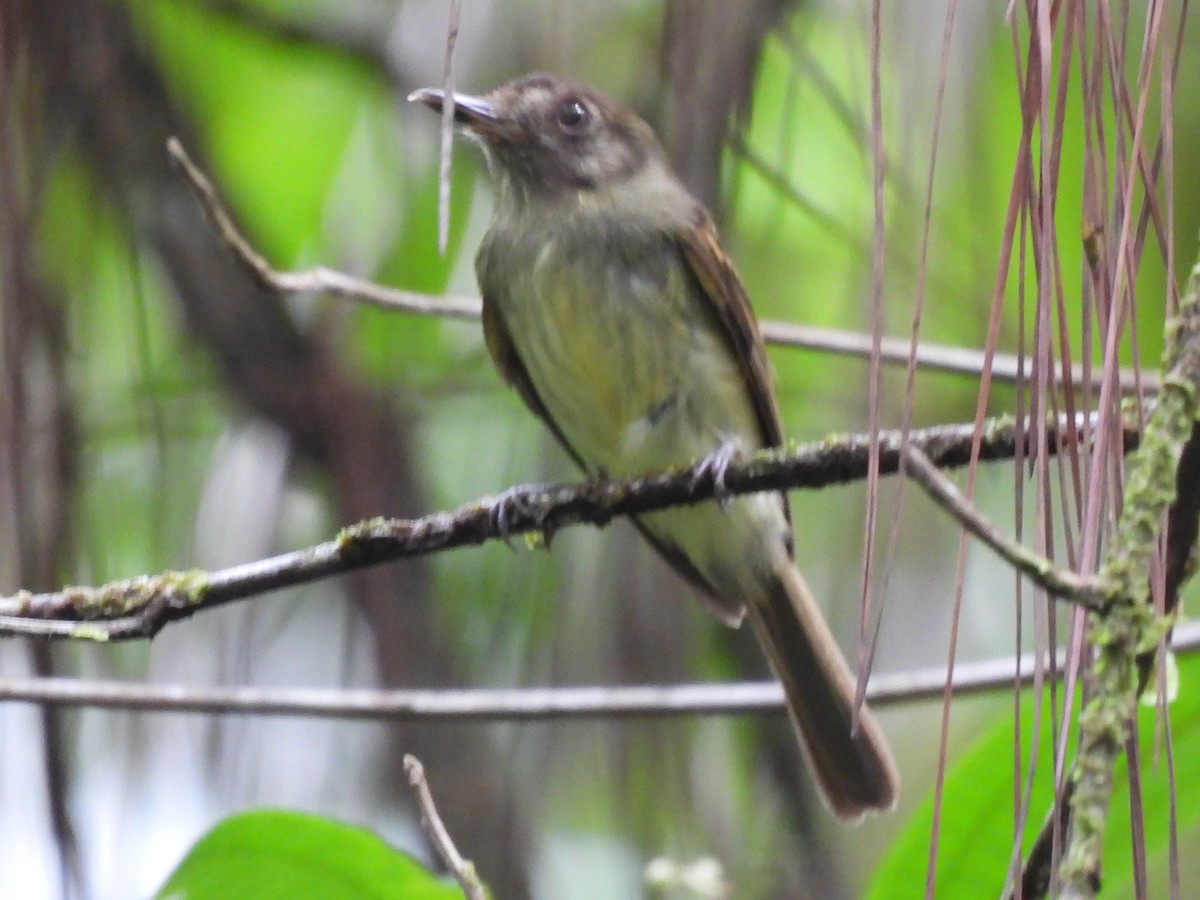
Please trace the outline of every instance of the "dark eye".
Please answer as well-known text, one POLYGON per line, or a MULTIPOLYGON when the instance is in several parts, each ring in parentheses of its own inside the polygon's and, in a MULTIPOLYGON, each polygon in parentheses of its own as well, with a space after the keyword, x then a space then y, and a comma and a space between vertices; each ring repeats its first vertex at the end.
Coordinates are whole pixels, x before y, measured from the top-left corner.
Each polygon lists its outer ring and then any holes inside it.
POLYGON ((580 133, 587 127, 590 117, 589 109, 582 101, 573 97, 560 102, 556 112, 556 120, 560 129, 567 135, 575 135, 580 133))

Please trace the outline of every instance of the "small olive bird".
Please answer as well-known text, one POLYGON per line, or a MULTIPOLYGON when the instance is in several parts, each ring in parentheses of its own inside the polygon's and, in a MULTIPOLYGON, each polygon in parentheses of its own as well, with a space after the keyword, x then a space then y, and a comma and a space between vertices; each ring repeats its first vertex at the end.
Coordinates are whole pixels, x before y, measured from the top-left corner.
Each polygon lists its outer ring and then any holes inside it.
MULTIPOLYGON (((719 467, 736 455, 782 445, 783 435, 762 338, 746 293, 705 209, 675 177, 651 128, 631 110, 590 88, 538 73, 510 82, 481 97, 453 94, 453 117, 484 150, 498 188, 494 216, 476 259, 486 345, 500 372, 588 475, 599 478, 643 475, 704 461, 719 467)), ((828 805, 845 821, 896 805, 897 771, 881 730, 865 707, 854 717, 855 681, 794 561, 787 495, 763 492, 640 515, 635 523, 654 547, 701 592, 718 619, 735 628, 746 615, 784 689, 790 715, 828 805)), ((442 90, 426 87, 409 97, 439 111, 447 100, 442 90)))

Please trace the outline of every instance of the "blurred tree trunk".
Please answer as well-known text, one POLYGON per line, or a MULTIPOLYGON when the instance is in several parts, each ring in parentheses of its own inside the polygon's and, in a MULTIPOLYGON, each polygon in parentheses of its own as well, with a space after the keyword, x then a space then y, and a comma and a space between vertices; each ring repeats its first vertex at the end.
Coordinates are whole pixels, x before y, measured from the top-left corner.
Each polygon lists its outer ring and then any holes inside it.
MULTIPOLYGON (((125 212, 136 244, 155 253, 177 296, 192 338, 212 355, 232 397, 285 432, 297 457, 328 472, 341 522, 377 515, 405 515, 428 511, 413 464, 407 425, 389 401, 353 381, 318 337, 300 332, 279 301, 258 291, 213 234, 181 178, 170 171, 164 147, 168 135, 177 135, 196 153, 194 129, 175 106, 153 59, 138 46, 123 7, 116 3, 48 1, 28 6, 28 46, 43 84, 42 100, 59 136, 79 151, 115 208, 125 212)), ((401 795, 400 750, 424 757, 447 826, 501 898, 527 896, 528 829, 521 800, 505 787, 506 767, 492 756, 484 732, 395 726, 391 771, 381 774, 382 791, 401 795)), ((435 639, 437 616, 431 606, 427 566, 418 562, 363 573, 347 581, 353 599, 374 632, 378 669, 386 686, 452 684, 457 668, 452 649, 435 639)))
POLYGON ((730 125, 750 97, 763 41, 790 6, 799 5, 788 0, 752 0, 735 4, 720 0, 672 0, 668 3, 663 40, 663 53, 667 90, 664 118, 665 142, 674 167, 690 190, 716 214, 720 212, 720 159, 730 125))
MULTIPOLYGON (((6 388, 0 392, 0 574, 0 591, 8 595, 19 589, 46 590, 57 587, 59 564, 69 547, 71 530, 68 512, 76 485, 78 446, 65 371, 66 338, 62 300, 43 279, 33 251, 39 199, 47 171, 39 152, 42 133, 35 86, 17 38, 36 6, 16 3, 0 10, 0 381, 6 388)), ((49 830, 58 844, 61 896, 76 896, 82 886, 77 843, 68 808, 62 714, 55 707, 40 707, 42 766, 45 773, 49 830)), ((41 677, 56 674, 51 647, 42 642, 27 643, 31 670, 41 677)))

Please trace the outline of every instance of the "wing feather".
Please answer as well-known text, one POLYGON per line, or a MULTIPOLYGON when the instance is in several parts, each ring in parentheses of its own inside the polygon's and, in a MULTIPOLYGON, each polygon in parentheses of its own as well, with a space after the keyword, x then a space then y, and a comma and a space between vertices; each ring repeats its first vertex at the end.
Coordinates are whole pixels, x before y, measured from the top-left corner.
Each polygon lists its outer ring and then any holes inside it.
MULTIPOLYGON (((701 207, 692 226, 679 232, 677 236, 682 255, 708 307, 727 339, 756 412, 764 447, 780 447, 784 443, 782 424, 772 385, 772 376, 763 338, 746 292, 732 262, 721 245, 715 226, 706 211, 701 207)), ((791 522, 790 510, 784 493, 785 514, 791 522)))

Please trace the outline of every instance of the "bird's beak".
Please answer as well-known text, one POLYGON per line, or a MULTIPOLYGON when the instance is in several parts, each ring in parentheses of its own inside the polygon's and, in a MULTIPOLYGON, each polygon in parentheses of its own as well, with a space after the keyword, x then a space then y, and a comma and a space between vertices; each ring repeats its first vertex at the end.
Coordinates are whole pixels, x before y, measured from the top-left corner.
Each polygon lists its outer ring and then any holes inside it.
MULTIPOLYGON (((482 138, 489 139, 512 139, 520 129, 513 120, 505 116, 488 98, 456 93, 452 95, 454 120, 482 138)), ((412 92, 407 99, 411 102, 419 102, 437 111, 442 111, 446 96, 443 90, 436 88, 422 88, 412 92)))

